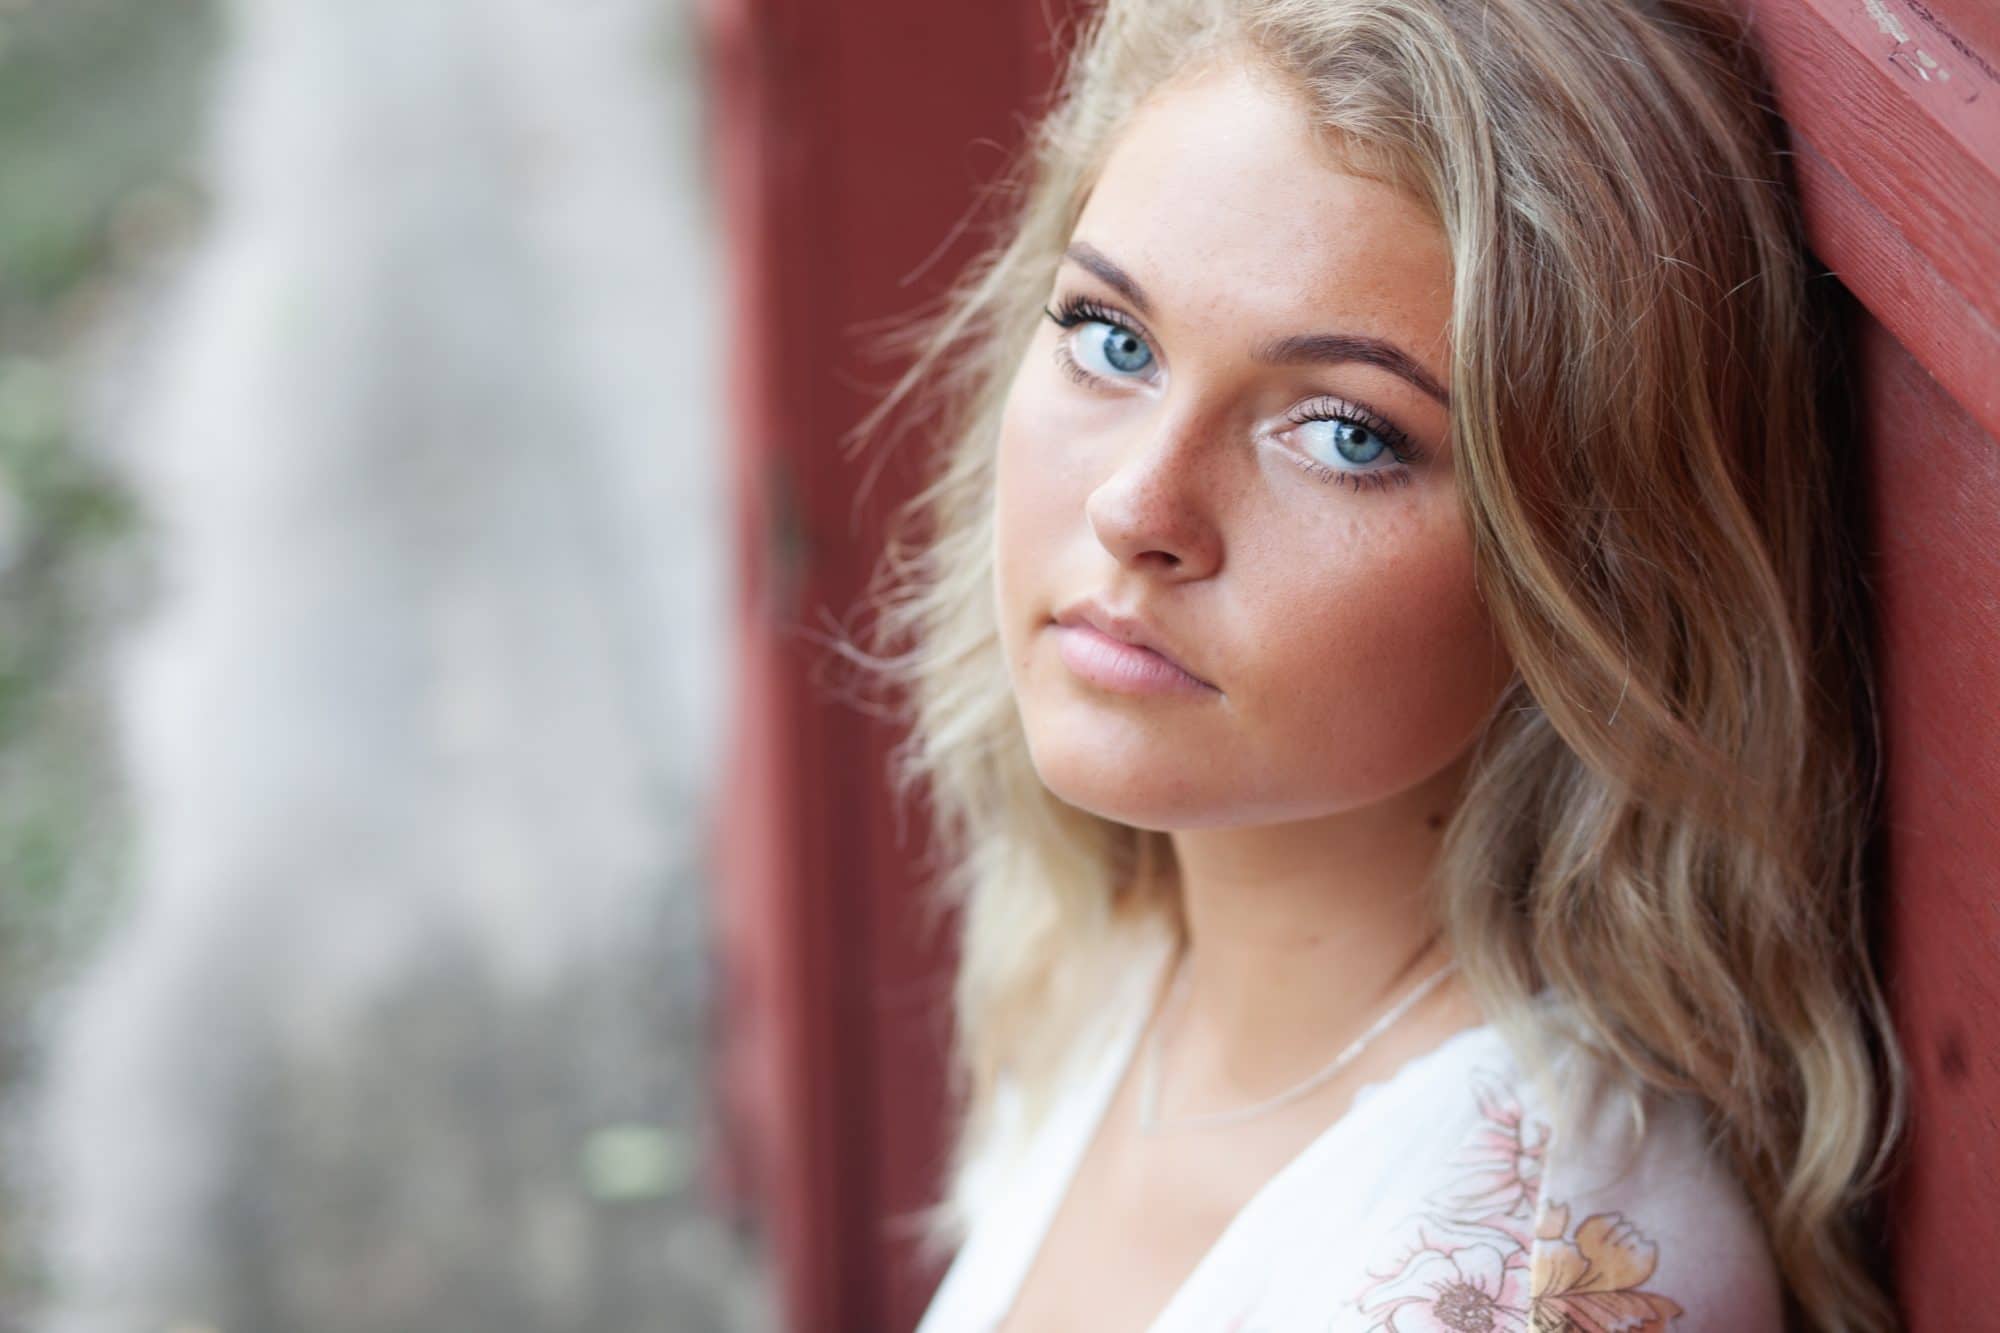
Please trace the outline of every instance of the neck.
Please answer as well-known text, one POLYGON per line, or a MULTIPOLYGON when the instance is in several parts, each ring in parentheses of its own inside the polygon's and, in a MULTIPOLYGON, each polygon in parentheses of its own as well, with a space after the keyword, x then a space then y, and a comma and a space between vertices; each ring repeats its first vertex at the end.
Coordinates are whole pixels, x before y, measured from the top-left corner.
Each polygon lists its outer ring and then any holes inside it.
MULTIPOLYGON (((1383 804, 1313 820, 1254 827, 1176 831, 1172 837, 1188 935, 1185 992, 1171 1038, 1182 1106, 1223 1105, 1277 1092, 1327 1062, 1331 1055, 1450 958, 1430 887, 1442 830, 1465 773, 1464 760, 1383 804)), ((1477 1011, 1455 972, 1398 1021, 1401 1028, 1428 1011, 1449 1011, 1458 1021, 1477 1022, 1477 1011)))

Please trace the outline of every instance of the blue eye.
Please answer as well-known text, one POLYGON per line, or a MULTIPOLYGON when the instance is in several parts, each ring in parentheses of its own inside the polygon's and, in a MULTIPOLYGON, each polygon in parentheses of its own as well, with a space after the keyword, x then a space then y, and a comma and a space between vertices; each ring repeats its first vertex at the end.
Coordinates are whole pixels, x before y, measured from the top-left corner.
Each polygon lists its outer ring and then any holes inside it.
POLYGON ((1408 485, 1413 478, 1412 467, 1422 461, 1424 453, 1405 433, 1360 406, 1329 398, 1304 406, 1292 418, 1300 446, 1292 454, 1305 469, 1320 480, 1347 485, 1357 490, 1393 484, 1408 485))
POLYGON ((1078 347, 1087 367, 1095 371, 1099 368, 1090 362, 1100 359, 1105 369, 1099 373, 1126 375, 1141 373, 1153 360, 1151 351, 1137 334, 1123 327, 1093 320, 1083 323, 1078 341, 1078 347))
POLYGON ((1318 444, 1331 449, 1331 455, 1314 450, 1315 455, 1330 466, 1372 463, 1390 447, 1385 437, 1362 422, 1340 418, 1316 418, 1307 424, 1302 433, 1308 444, 1318 444))
POLYGON ((1056 309, 1044 311, 1052 321, 1072 335, 1057 344, 1057 360, 1064 370, 1081 381, 1126 379, 1143 376, 1157 359, 1143 336, 1114 313, 1087 298, 1073 297, 1056 309))

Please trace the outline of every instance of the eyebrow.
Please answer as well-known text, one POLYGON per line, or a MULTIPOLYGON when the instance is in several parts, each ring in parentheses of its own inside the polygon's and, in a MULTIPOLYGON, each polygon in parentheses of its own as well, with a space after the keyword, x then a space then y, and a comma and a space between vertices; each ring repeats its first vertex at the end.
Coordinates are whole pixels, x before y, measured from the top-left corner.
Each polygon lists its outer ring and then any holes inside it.
MULTIPOLYGON (((1256 346, 1252 353, 1254 360, 1272 365, 1364 363, 1397 375, 1448 408, 1451 400, 1447 391, 1417 360, 1391 341, 1363 335, 1338 333, 1299 334, 1273 339, 1256 346)), ((1142 287, 1110 258, 1086 242, 1077 241, 1069 246, 1063 256, 1093 274, 1128 300, 1143 317, 1151 318, 1154 310, 1142 287)))

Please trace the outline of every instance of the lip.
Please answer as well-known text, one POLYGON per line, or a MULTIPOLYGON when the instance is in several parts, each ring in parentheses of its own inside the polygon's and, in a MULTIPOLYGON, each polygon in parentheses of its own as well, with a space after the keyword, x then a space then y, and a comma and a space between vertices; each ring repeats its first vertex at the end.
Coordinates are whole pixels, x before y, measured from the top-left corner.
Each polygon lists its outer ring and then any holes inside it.
POLYGON ((1138 616, 1114 612, 1094 601, 1088 600, 1070 605, 1055 617, 1059 656, 1080 677, 1105 689, 1123 693, 1147 695, 1175 694, 1202 695, 1217 693, 1216 687, 1195 674, 1167 651, 1162 634, 1138 616))

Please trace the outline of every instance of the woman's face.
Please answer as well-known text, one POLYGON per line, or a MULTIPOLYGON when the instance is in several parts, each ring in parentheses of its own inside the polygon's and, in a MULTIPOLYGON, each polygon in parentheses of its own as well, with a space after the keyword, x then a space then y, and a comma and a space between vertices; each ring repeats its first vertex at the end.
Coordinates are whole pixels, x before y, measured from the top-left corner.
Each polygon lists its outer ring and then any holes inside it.
POLYGON ((1009 388, 998 448, 995 590, 1004 650, 1035 768, 1056 796, 1111 819, 1153 829, 1254 825, 1330 815, 1382 802, 1442 773, 1475 739, 1512 670, 1475 589, 1471 536, 1459 508, 1447 439, 1449 257, 1444 234, 1417 203, 1386 186, 1349 174, 1315 142, 1293 97, 1255 68, 1231 64, 1169 86, 1141 107, 1114 146, 1074 231, 1040 327, 1009 388))

